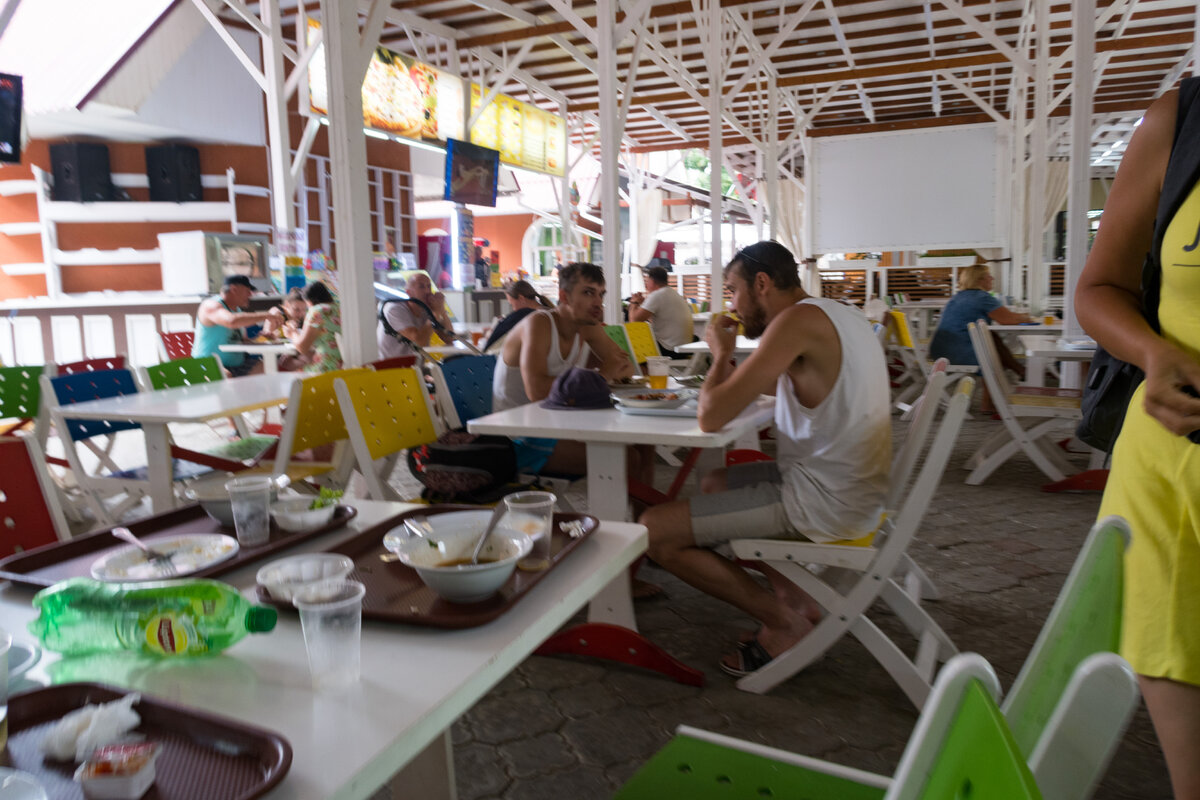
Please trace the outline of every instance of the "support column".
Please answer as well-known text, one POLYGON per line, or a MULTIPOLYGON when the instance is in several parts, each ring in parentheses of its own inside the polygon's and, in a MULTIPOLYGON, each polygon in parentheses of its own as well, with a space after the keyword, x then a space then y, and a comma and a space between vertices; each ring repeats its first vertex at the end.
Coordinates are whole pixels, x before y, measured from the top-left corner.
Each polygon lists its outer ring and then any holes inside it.
POLYGON ((1030 231, 1026 245, 1029 256, 1029 299, 1030 313, 1036 316, 1044 313, 1048 288, 1048 276, 1044 258, 1043 236, 1044 230, 1047 152, 1049 83, 1049 44, 1050 34, 1048 0, 1035 0, 1036 42, 1033 125, 1030 150, 1031 170, 1028 207, 1026 211, 1027 227, 1030 231))
POLYGON ((284 61, 283 48, 282 22, 279 10, 279 0, 264 0, 261 4, 261 20, 268 30, 268 35, 261 37, 263 52, 263 68, 266 81, 265 93, 271 190, 272 223, 278 232, 295 228, 293 208, 295 185, 291 170, 290 141, 284 61))
MULTIPOLYGON (((769 238, 778 240, 780 227, 778 221, 779 213, 779 196, 778 119, 779 113, 778 90, 774 70, 769 70, 767 78, 768 110, 765 163, 761 174, 766 176, 767 213, 769 217, 769 238)), ((799 258, 803 258, 803 254, 797 254, 799 258)))
POLYGON ((360 43, 357 4, 330 0, 320 0, 326 50, 330 124, 328 128, 340 301, 343 320, 353 321, 353 325, 343 329, 343 360, 347 366, 360 365, 377 358, 372 260, 369 220, 369 200, 366 182, 367 165, 361 89, 366 67, 360 43))
MULTIPOLYGON (((571 163, 569 150, 561 154, 564 172, 561 182, 559 196, 559 211, 562 234, 562 244, 561 263, 566 264, 577 260, 575 252, 576 247, 575 234, 573 229, 572 208, 570 200, 570 167, 571 163)), ((562 120, 563 130, 569 135, 570 130, 566 104, 562 102, 559 106, 559 113, 562 120)))
POLYGON ((719 0, 707 0, 707 52, 709 87, 709 102, 710 218, 712 234, 710 257, 710 309, 715 312, 724 308, 722 249, 721 244, 722 197, 721 190, 721 172, 723 161, 722 86, 723 60, 721 31, 722 9, 719 0))
MULTIPOLYGON (((1071 149, 1067 212, 1067 237, 1064 300, 1064 335, 1068 338, 1080 337, 1083 332, 1074 312, 1074 292, 1087 256, 1088 222, 1087 213, 1090 202, 1090 148, 1092 136, 1093 78, 1095 0, 1075 0, 1072 15, 1072 36, 1074 50, 1071 103, 1071 149)), ((1070 372, 1063 375, 1064 386, 1079 387, 1079 365, 1072 362, 1070 372)))
POLYGON ((616 0, 598 0, 596 8, 597 12, 596 27, 599 62, 598 82, 601 135, 601 166, 600 170, 603 268, 608 290, 605 302, 605 320, 609 325, 621 322, 620 281, 620 249, 622 241, 618 192, 620 168, 619 155, 622 134, 617 93, 618 86, 616 65, 615 16, 616 0))

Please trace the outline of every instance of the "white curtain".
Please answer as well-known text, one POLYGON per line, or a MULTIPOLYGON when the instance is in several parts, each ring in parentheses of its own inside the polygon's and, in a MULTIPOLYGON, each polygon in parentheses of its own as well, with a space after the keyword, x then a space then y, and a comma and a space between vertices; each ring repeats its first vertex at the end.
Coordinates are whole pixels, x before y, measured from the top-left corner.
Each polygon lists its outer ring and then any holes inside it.
POLYGON ((775 238, 790 250, 801 265, 801 277, 806 291, 813 296, 821 296, 819 275, 815 268, 806 269, 802 261, 807 254, 804 240, 803 215, 804 190, 793 181, 781 178, 778 189, 779 207, 769 209, 770 218, 774 223, 775 238))
POLYGON ((637 238, 634 262, 644 267, 655 255, 653 249, 658 239, 663 203, 663 192, 659 189, 644 189, 637 192, 636 201, 637 227, 637 238))
MULTIPOLYGON (((1044 191, 1045 202, 1043 218, 1039 226, 1035 227, 1033 221, 1026 216, 1025 233, 1026 248, 1041 247, 1044 233, 1051 224, 1067 199, 1069 184, 1069 162, 1064 160, 1049 160, 1046 166, 1046 183, 1044 191)), ((1032 166, 1026 166, 1026 209, 1030 208, 1031 191, 1035 189, 1032 185, 1032 166)))

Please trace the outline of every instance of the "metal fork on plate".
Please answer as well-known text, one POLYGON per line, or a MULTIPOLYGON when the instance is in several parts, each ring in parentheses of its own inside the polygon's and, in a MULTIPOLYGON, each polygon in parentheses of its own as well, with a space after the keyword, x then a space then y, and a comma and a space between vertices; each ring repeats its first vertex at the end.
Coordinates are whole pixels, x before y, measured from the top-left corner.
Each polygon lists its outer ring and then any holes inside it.
POLYGON ((152 564, 157 570, 167 575, 173 575, 179 572, 173 561, 171 553, 164 553, 148 545, 132 534, 128 528, 122 526, 114 528, 111 532, 114 537, 134 545, 144 551, 148 562, 152 564))

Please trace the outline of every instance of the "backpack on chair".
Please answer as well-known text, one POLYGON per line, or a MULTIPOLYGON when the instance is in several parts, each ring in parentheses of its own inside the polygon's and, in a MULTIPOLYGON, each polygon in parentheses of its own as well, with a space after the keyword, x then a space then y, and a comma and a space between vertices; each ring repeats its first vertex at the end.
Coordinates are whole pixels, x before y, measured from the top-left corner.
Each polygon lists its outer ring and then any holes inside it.
POLYGON ((411 473, 423 485, 422 498, 433 503, 492 504, 513 490, 517 474, 516 452, 510 439, 502 436, 472 434, 462 429, 443 433, 436 441, 408 450, 407 461, 411 473))

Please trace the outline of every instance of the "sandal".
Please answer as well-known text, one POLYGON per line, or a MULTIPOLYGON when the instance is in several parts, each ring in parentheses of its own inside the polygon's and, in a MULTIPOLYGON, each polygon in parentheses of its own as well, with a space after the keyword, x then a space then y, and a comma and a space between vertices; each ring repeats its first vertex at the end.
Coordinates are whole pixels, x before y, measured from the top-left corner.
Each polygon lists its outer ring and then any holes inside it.
POLYGON ((735 654, 737 665, 732 666, 721 660, 718 665, 726 673, 736 677, 743 677, 758 670, 770 663, 773 659, 756 638, 746 642, 738 642, 735 654))

